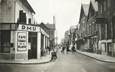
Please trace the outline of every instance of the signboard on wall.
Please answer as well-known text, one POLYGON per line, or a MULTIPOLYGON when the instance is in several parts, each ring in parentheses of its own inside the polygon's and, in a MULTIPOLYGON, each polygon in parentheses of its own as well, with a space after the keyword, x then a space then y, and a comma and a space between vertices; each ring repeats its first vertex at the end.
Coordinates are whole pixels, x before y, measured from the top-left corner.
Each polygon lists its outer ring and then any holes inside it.
POLYGON ((35 26, 29 25, 19 24, 18 29, 19 30, 28 31, 35 32, 39 32, 40 30, 41 29, 37 26, 35 26))
POLYGON ((27 49, 27 36, 26 32, 18 32, 17 35, 17 51, 26 51, 27 49))

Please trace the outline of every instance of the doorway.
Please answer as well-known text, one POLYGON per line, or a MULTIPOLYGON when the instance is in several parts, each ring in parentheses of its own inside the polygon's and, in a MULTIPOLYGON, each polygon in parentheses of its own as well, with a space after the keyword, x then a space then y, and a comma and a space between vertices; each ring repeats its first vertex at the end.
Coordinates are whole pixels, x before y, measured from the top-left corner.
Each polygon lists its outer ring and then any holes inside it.
POLYGON ((37 59, 37 32, 29 32, 28 35, 29 36, 28 39, 30 45, 30 49, 28 51, 28 59, 37 59))

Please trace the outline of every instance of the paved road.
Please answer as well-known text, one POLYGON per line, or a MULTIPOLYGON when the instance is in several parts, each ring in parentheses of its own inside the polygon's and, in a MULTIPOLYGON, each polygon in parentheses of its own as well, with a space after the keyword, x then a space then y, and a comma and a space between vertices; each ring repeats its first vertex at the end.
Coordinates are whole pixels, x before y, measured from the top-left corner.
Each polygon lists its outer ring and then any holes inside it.
POLYGON ((56 61, 45 64, 33 64, 29 65, 9 64, 0 64, 0 72, 115 72, 115 64, 111 63, 107 63, 98 61, 83 55, 77 53, 61 54, 59 52, 58 57, 58 59, 56 61))

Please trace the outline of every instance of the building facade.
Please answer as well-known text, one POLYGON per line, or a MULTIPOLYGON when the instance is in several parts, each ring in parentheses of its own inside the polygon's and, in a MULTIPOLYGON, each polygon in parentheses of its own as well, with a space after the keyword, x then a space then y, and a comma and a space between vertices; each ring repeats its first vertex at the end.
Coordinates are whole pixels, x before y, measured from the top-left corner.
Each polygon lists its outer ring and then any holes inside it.
POLYGON ((89 40, 84 39, 86 35, 88 28, 87 29, 88 25, 87 27, 87 21, 89 9, 89 5, 87 4, 82 4, 81 7, 81 9, 79 21, 79 27, 76 33, 77 34, 76 38, 77 36, 77 42, 76 40, 77 45, 77 49, 84 51, 86 48, 90 48, 85 46, 89 46, 89 44, 86 44, 89 42, 84 42, 89 40))
POLYGON ((49 28, 49 35, 50 39, 49 37, 50 45, 50 47, 53 48, 55 47, 55 43, 56 39, 55 32, 56 29, 55 24, 44 24, 48 27, 46 28, 49 28))
POLYGON ((77 48, 83 51, 94 52, 96 52, 98 47, 98 26, 95 22, 96 17, 98 9, 97 10, 97 5, 94 0, 91 0, 89 4, 82 4, 81 7, 80 17, 79 21, 79 25, 80 25, 78 30, 77 31, 77 38, 78 36, 76 43, 77 41, 77 45, 78 47, 77 48))
MULTIPOLYGON (((50 39, 49 41, 50 37, 51 36, 46 36, 42 34, 41 47, 41 54, 42 56, 48 53, 48 49, 46 48, 50 48, 50 39)), ((50 31, 49 33, 49 28, 43 23, 42 22, 39 26, 49 35, 50 31)))
POLYGON ((77 41, 79 49, 84 49, 85 47, 88 51, 100 54, 112 56, 115 56, 115 46, 114 39, 115 41, 114 37, 115 33, 114 34, 115 30, 114 19, 115 9, 114 11, 115 7, 114 8, 115 1, 113 0, 91 0, 90 3, 89 8, 84 8, 83 10, 83 6, 81 6, 80 21, 79 19, 80 26, 78 31, 77 32, 78 36, 77 34, 78 39, 77 41), (88 9, 88 15, 84 14, 86 13, 85 9, 88 9), (88 49, 89 47, 89 51, 88 49))
POLYGON ((23 23, 30 24, 28 23, 33 24, 34 24, 34 16, 35 12, 28 2, 27 0, 1 0, 0 7, 1 8, 0 13, 0 22, 3 23, 23 23))
POLYGON ((99 12, 98 10, 98 15, 96 21, 99 25, 100 28, 99 29, 100 31, 99 36, 100 34, 99 39, 99 47, 101 51, 102 54, 106 55, 115 56, 115 48, 114 37, 115 37, 114 34, 115 36, 114 30, 115 32, 114 20, 115 22, 114 17, 115 9, 114 11, 115 7, 114 8, 115 1, 113 0, 100 0, 102 1, 96 0, 98 2, 99 12))
POLYGON ((90 5, 87 19, 87 25, 86 29, 87 27, 87 32, 85 33, 88 33, 86 37, 89 39, 89 46, 90 52, 98 52, 98 35, 99 33, 98 26, 95 22, 96 16, 97 16, 98 6, 96 2, 94 1, 96 0, 91 0, 90 3, 90 5))
POLYGON ((11 60, 25 60, 34 59, 38 59, 42 56, 41 53, 41 49, 45 47, 45 45, 46 44, 42 45, 43 43, 48 43, 49 41, 48 42, 49 35, 44 29, 39 26, 40 25, 35 24, 34 16, 35 12, 28 2, 27 0, 1 0, 0 3, 0 59, 11 60))

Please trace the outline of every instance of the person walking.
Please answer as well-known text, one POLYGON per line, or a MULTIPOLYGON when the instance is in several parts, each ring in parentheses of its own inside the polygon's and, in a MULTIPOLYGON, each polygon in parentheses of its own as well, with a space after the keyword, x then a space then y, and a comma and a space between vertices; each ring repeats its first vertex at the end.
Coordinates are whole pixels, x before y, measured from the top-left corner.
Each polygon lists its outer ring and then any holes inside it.
POLYGON ((54 49, 51 53, 51 61, 55 61, 57 58, 57 53, 54 49))
POLYGON ((72 52, 76 52, 74 45, 72 48, 72 52))
POLYGON ((68 53, 70 50, 69 51, 69 46, 67 46, 66 51, 67 55, 68 53))
POLYGON ((61 52, 62 53, 64 54, 65 48, 63 45, 61 52))

